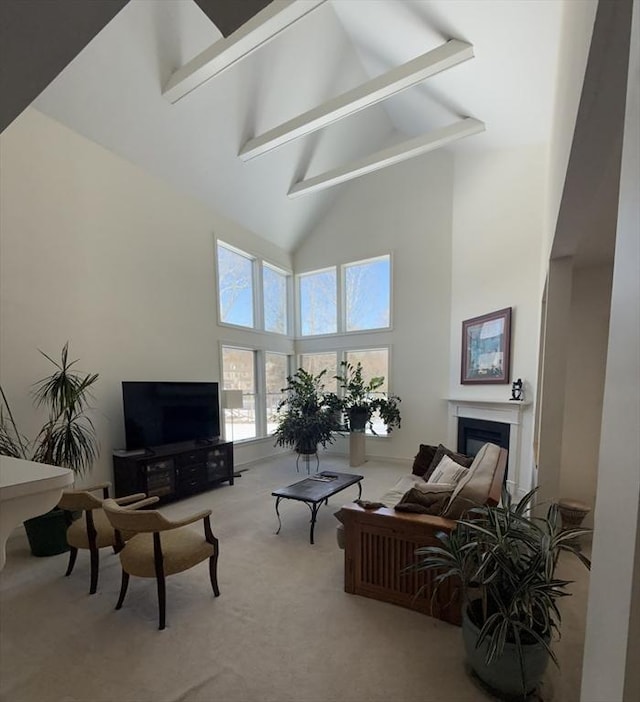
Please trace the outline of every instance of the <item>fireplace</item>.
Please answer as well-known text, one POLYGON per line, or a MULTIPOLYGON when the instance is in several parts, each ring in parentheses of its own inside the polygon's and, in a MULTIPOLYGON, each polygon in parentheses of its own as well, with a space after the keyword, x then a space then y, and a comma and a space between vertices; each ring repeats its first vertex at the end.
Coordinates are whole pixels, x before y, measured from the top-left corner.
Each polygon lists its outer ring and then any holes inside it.
POLYGON ((490 442, 508 450, 509 448, 510 430, 510 425, 507 423, 462 417, 458 417, 458 427, 457 450, 466 455, 475 456, 479 449, 486 443, 490 442))
POLYGON ((532 424, 532 403, 528 401, 516 402, 500 398, 447 398, 449 405, 448 439, 450 446, 455 446, 457 441, 458 450, 473 456, 484 443, 491 442, 509 450, 506 484, 511 493, 518 499, 529 491, 533 483, 532 424))

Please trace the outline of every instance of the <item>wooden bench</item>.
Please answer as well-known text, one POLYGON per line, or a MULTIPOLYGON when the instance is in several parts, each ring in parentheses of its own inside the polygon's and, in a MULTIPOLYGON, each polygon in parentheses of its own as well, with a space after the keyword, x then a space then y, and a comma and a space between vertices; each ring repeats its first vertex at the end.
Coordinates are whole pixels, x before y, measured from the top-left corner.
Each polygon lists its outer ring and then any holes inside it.
MULTIPOLYGON (((344 592, 365 596, 406 607, 457 625, 461 623, 461 605, 460 594, 451 578, 438 588, 437 598, 432 601, 434 573, 403 572, 406 567, 415 561, 414 551, 419 547, 439 543, 436 534, 440 532, 450 533, 456 526, 456 521, 437 516, 402 512, 391 508, 365 509, 354 503, 343 506, 336 515, 344 528, 344 592), (421 595, 415 596, 422 586, 421 595)), ((507 450, 501 449, 486 504, 495 505, 499 503, 507 462, 507 450)))

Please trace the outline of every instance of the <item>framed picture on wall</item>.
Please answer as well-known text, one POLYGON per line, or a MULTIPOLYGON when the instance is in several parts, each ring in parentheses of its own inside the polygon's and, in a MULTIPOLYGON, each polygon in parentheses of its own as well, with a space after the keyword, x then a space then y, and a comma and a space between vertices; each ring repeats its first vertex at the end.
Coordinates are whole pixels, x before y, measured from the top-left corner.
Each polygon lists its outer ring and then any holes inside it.
POLYGON ((511 319, 512 307, 463 321, 462 328, 461 384, 507 384, 510 380, 510 355, 511 319))

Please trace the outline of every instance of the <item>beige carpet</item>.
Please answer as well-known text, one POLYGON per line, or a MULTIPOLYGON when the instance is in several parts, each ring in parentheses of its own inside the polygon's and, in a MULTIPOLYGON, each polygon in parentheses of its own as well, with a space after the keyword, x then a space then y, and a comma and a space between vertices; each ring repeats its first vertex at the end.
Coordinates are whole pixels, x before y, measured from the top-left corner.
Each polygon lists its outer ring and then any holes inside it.
MULTIPOLYGON (((336 547, 334 511, 358 495, 355 486, 336 496, 319 513, 314 547, 309 544, 309 510, 304 504, 282 501, 283 528, 279 536, 271 491, 305 476, 296 474, 294 457, 288 456, 251 467, 235 483, 164 508, 169 515, 181 516, 203 508, 213 509, 213 528, 221 543, 219 570, 220 598, 212 597, 206 564, 167 579, 167 630, 158 632, 155 581, 132 578, 123 610, 114 612, 120 581, 118 557, 103 549, 98 593, 89 597, 89 554, 80 552, 74 573, 65 579, 67 554, 44 559, 31 557, 22 531, 9 540, 6 569, 0 574, 0 699, 4 702, 364 702, 396 700, 400 702, 468 702, 492 700, 466 672, 459 628, 398 607, 342 592, 343 553, 336 547)), ((562 676, 550 669, 541 699, 568 702, 578 699, 587 574, 571 566, 568 577, 581 577, 564 606, 566 624, 562 640, 555 645, 562 664, 562 676)), ((344 459, 322 459, 321 468, 363 473, 363 498, 374 499, 407 469, 370 461, 358 469, 349 469, 344 459)))

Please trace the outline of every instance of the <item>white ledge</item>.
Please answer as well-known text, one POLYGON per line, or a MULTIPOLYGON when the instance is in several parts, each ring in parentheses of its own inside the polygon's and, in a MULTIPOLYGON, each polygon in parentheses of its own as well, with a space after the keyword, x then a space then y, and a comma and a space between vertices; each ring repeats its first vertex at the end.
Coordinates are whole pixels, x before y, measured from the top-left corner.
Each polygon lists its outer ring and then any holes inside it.
POLYGON ((520 401, 501 398, 481 398, 459 397, 446 397, 444 399, 450 402, 454 402, 470 404, 502 404, 515 407, 520 406, 526 406, 532 404, 530 400, 524 400, 520 401))

